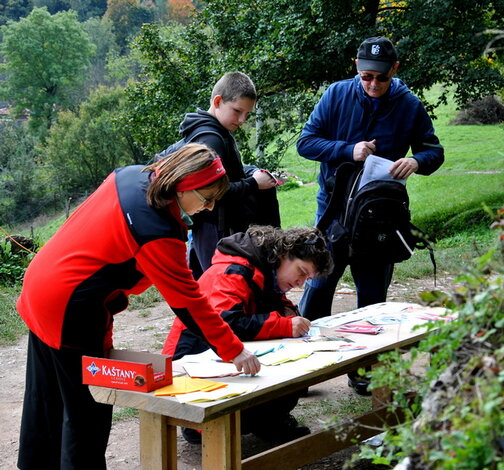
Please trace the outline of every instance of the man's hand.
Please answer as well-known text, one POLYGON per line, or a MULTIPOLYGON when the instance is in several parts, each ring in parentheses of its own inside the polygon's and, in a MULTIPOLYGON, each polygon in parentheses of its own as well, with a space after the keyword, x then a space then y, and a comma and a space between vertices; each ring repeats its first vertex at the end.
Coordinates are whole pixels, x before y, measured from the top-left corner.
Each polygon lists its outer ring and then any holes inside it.
POLYGON ((409 176, 417 171, 419 167, 417 160, 414 158, 401 158, 392 164, 388 171, 394 179, 407 179, 409 176))
POLYGON ((307 333, 308 333, 311 323, 308 319, 300 316, 296 316, 291 318, 292 324, 292 337, 299 337, 303 336, 307 333))
POLYGON ((376 138, 371 141, 363 141, 355 144, 353 151, 353 161, 363 161, 370 155, 375 153, 376 149, 376 138))
POLYGON ((261 367, 260 363, 256 356, 246 349, 244 348, 241 353, 232 360, 232 361, 239 372, 252 375, 252 376, 256 375, 259 371, 261 367))

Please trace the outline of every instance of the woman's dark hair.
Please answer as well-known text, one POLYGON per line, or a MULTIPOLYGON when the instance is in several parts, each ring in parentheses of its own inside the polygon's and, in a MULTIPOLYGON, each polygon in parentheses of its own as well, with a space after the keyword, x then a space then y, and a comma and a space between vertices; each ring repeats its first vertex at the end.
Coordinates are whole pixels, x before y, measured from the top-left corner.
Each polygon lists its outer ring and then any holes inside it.
POLYGON ((250 226, 247 232, 259 247, 264 247, 268 257, 268 262, 272 263, 275 267, 279 266, 282 259, 286 257, 290 259, 297 258, 306 261, 312 262, 317 272, 317 276, 325 277, 333 270, 333 263, 331 254, 327 247, 326 242, 320 230, 314 227, 294 227, 286 229, 275 228, 270 226, 250 226))
MULTIPOLYGON (((152 164, 144 168, 143 171, 152 171, 156 173, 156 177, 149 186, 147 193, 147 201, 150 206, 157 208, 162 208, 175 197, 176 191, 176 186, 179 181, 188 175, 208 167, 217 156, 210 148, 203 144, 195 143, 188 143, 176 152, 169 154, 152 164)), ((220 199, 228 189, 229 183, 229 179, 225 173, 223 176, 209 185, 197 189, 210 189, 214 190, 213 199, 220 199)))

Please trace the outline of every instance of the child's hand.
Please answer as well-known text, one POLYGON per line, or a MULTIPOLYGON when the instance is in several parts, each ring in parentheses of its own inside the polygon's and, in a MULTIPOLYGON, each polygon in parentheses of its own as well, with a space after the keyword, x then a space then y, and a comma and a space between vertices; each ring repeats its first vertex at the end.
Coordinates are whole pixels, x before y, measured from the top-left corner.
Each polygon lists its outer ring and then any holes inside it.
POLYGON ((260 190, 269 189, 277 185, 277 181, 267 170, 259 169, 253 173, 253 177, 256 181, 260 190))
POLYGON ((311 323, 308 319, 300 316, 296 316, 291 318, 292 324, 292 337, 300 337, 305 335, 309 331, 311 323))

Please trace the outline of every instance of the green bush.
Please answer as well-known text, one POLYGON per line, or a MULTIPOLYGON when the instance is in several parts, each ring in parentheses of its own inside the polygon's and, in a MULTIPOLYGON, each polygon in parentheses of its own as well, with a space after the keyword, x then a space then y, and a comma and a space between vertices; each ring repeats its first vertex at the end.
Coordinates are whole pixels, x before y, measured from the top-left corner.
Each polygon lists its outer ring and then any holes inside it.
POLYGON ((0 285, 5 286, 14 286, 20 284, 23 278, 26 269, 33 255, 27 255, 14 251, 11 243, 3 239, 0 243, 0 285))
MULTIPOLYGON (((409 460, 410 468, 467 470, 504 469, 504 451, 499 443, 504 435, 504 367, 504 245, 501 237, 500 245, 479 258, 473 268, 456 279, 456 290, 450 294, 438 292, 423 293, 422 297, 427 304, 445 306, 457 318, 449 322, 433 322, 428 324, 431 334, 406 356, 399 350, 378 357, 383 365, 372 371, 371 389, 386 386, 392 391, 391 409, 405 414, 406 420, 402 425, 386 428, 384 444, 378 448, 362 447, 359 457, 369 459, 375 464, 395 465, 399 461, 409 460), (424 374, 418 375, 411 372, 412 364, 421 355, 431 358, 424 374), (411 403, 411 391, 416 391, 416 396, 411 403)), ((495 227, 504 227, 504 210, 501 210, 495 227)))

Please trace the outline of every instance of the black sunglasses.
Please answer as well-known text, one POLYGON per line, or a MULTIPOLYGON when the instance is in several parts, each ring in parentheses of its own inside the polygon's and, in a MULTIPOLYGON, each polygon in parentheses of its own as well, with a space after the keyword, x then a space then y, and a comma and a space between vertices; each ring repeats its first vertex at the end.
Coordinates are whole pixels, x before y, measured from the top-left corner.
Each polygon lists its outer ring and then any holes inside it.
POLYGON ((376 75, 366 73, 364 74, 360 74, 360 77, 363 81, 368 82, 373 81, 371 80, 375 79, 379 82, 386 82, 388 81, 392 78, 386 74, 382 74, 376 75))

